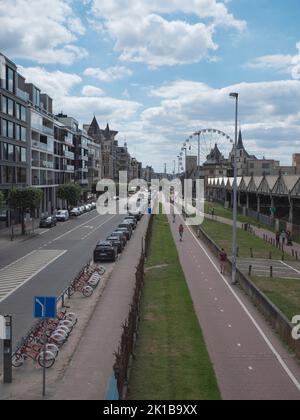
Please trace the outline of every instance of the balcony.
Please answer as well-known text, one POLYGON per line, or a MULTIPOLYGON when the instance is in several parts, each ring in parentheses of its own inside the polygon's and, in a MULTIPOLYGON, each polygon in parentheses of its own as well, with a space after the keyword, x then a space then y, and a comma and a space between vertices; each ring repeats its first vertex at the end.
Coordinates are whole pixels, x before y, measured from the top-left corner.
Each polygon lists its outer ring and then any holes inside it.
POLYGON ((50 128, 44 125, 42 125, 41 129, 43 132, 44 133, 53 137, 54 135, 54 128, 50 128))
POLYGON ((28 93, 23 91, 19 89, 16 89, 16 96, 26 102, 30 101, 29 100, 29 95, 28 93))
POLYGON ((64 150, 64 155, 67 159, 74 160, 75 158, 75 154, 72 152, 66 150, 65 152, 64 150))
POLYGON ((48 149, 48 145, 35 140, 32 140, 32 148, 34 148, 40 150, 47 151, 48 149))

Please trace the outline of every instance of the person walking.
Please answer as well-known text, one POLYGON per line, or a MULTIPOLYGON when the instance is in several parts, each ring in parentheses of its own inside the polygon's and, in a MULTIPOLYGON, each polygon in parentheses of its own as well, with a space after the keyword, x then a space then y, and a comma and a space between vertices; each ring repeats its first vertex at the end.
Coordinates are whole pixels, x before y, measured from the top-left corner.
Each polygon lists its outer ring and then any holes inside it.
POLYGON ((220 270, 222 275, 225 275, 225 266, 227 259, 227 255, 223 247, 219 255, 220 261, 220 270))
POLYGON ((278 230, 276 233, 276 248, 280 248, 280 233, 278 230))
POLYGON ((180 242, 184 241, 183 240, 183 238, 184 228, 182 224, 180 224, 179 229, 180 242))
POLYGON ((285 246, 286 240, 286 232, 283 230, 281 234, 282 246, 283 248, 285 246))

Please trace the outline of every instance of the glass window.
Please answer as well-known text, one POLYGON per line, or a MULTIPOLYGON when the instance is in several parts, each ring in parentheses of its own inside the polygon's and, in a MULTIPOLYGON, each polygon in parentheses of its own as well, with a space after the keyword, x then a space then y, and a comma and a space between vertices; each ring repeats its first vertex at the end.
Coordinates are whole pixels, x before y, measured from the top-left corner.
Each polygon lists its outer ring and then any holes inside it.
POLYGON ((20 184, 26 184, 26 169, 24 168, 17 168, 17 183, 20 184))
POLYGON ((20 137, 21 141, 26 142, 27 138, 26 139, 27 135, 27 129, 25 127, 21 126, 20 131, 20 137))
POLYGON ((7 101, 7 114, 11 116, 14 116, 14 101, 8 98, 7 101))
POLYGON ((27 152, 25 148, 21 148, 21 162, 22 162, 26 163, 27 159, 27 152))
POLYGON ((20 110, 21 110, 20 114, 20 118, 21 120, 26 122, 27 118, 26 113, 26 108, 24 106, 20 105, 20 110))
POLYGON ((6 89, 11 92, 14 93, 15 84, 14 79, 14 73, 15 73, 11 68, 7 67, 6 78, 6 89))
POLYGON ((4 167, 4 183, 12 184, 15 183, 15 169, 12 165, 11 167, 4 167))
POLYGON ((22 149, 18 146, 15 146, 15 160, 16 162, 20 162, 21 158, 21 153, 20 149, 22 149))
POLYGON ((3 155, 3 160, 8 160, 8 145, 7 143, 3 143, 3 153, 2 157, 3 155))
POLYGON ((1 132, 2 136, 7 137, 7 122, 8 124, 7 120, 3 119, 1 121, 1 132))
POLYGON ((14 160, 14 146, 10 144, 8 144, 8 160, 13 162, 14 160))
POLYGON ((14 123, 13 123, 9 121, 7 123, 7 137, 12 138, 14 138, 14 123))
POLYGON ((7 97, 3 96, 2 95, 1 104, 1 108, 3 113, 7 114, 7 97))

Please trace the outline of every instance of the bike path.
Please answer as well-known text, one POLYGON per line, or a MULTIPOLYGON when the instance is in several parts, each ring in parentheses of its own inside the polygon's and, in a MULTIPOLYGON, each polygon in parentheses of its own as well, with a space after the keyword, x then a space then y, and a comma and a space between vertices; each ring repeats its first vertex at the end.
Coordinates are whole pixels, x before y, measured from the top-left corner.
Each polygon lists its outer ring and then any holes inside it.
POLYGON ((300 367, 296 360, 286 349, 265 321, 238 287, 230 285, 230 278, 222 276, 219 271, 219 262, 206 248, 204 244, 196 237, 191 229, 185 226, 184 241, 180 243, 178 230, 179 224, 184 221, 177 215, 175 224, 169 219, 181 262, 194 304, 195 310, 201 326, 215 371, 222 396, 226 400, 300 400, 300 367))

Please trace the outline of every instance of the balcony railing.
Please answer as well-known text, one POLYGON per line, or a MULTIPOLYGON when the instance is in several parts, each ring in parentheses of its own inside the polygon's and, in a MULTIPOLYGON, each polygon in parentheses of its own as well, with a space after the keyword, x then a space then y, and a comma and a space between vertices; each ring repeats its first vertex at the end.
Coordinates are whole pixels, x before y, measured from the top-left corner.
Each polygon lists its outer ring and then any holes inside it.
POLYGON ((17 89, 16 92, 16 96, 26 102, 30 101, 29 100, 29 95, 28 93, 23 91, 19 89, 17 89))
POLYGON ((69 159, 72 160, 76 159, 75 158, 75 154, 72 152, 68 151, 64 151, 64 156, 69 159))

